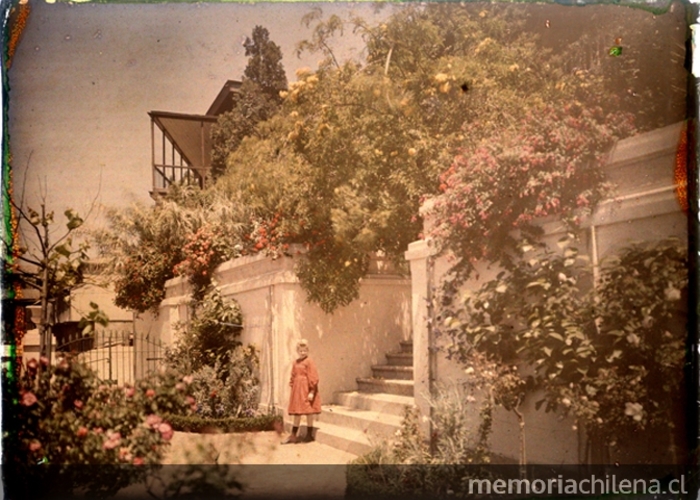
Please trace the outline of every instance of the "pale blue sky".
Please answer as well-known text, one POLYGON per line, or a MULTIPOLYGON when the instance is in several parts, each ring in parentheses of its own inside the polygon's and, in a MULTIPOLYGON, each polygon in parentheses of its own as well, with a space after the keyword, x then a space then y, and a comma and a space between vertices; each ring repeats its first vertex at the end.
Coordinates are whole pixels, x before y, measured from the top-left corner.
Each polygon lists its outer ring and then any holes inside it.
MULTIPOLYGON (((311 33, 299 21, 311 9, 311 4, 297 3, 215 4, 77 4, 32 2, 33 10, 9 72, 10 94, 10 140, 17 194, 27 171, 26 200, 31 207, 38 204, 41 182, 48 185, 48 205, 60 213, 70 206, 84 214, 97 192, 101 173, 102 179, 99 201, 106 206, 124 205, 134 200, 148 202, 151 180, 150 110, 204 114, 226 80, 240 78, 247 62, 242 44, 257 23, 267 27, 273 40, 281 46, 289 81, 296 81, 295 70, 303 66, 316 67, 321 54, 307 54, 298 59, 294 53, 294 45, 311 33)), ((337 3, 322 5, 324 14, 356 12, 368 18, 375 18, 370 4, 337 3)), ((358 56, 361 45, 356 37, 346 36, 336 45, 339 58, 358 56)))

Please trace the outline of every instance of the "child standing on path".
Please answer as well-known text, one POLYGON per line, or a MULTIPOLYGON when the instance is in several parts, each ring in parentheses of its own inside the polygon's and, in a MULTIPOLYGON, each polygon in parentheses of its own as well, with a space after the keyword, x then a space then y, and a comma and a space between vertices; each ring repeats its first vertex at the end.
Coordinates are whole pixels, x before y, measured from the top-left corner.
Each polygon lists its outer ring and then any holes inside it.
POLYGON ((321 401, 318 392, 319 377, 314 363, 308 356, 309 351, 307 339, 302 339, 298 341, 296 349, 298 357, 293 364, 290 383, 291 391, 288 413, 293 417, 293 426, 291 434, 282 444, 288 444, 302 442, 309 442, 315 440, 315 430, 313 426, 314 416, 321 413, 321 401), (307 423, 307 433, 303 440, 298 439, 297 434, 302 415, 306 415, 307 423))

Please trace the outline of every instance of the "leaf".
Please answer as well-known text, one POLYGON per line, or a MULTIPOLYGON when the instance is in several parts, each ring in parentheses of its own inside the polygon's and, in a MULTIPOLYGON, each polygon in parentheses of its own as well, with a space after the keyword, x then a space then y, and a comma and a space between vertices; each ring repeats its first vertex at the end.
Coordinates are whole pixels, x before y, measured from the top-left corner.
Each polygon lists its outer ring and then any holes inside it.
POLYGON ((557 246, 562 249, 568 246, 569 242, 569 237, 568 235, 561 238, 557 241, 557 246))
POLYGON ((558 333, 554 332, 551 332, 547 335, 550 337, 554 338, 563 342, 564 341, 564 337, 558 333))
POLYGON ((506 292, 508 287, 507 286, 506 284, 502 284, 497 287, 496 287, 495 291, 502 294, 506 292))
POLYGON ((551 348, 544 346, 542 349, 548 357, 551 357, 551 355, 553 351, 551 348))
POLYGON ((70 257, 71 252, 69 248, 64 244, 58 246, 53 250, 57 253, 67 258, 70 257))
POLYGON ((540 407, 546 402, 546 399, 541 399, 535 403, 535 410, 538 411, 539 411, 540 407))

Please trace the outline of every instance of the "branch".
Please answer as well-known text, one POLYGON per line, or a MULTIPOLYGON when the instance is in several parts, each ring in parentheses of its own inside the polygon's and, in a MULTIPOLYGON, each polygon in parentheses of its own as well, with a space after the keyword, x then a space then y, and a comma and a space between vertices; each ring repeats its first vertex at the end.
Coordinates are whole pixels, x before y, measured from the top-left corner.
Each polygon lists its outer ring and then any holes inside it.
POLYGON ((17 210, 20 217, 24 219, 33 228, 37 235, 37 238, 41 246, 42 253, 47 253, 43 239, 39 229, 36 225, 32 223, 30 217, 22 210, 21 206, 17 205, 11 198, 10 202, 15 209, 17 210))
POLYGON ((22 255, 17 256, 18 259, 41 268, 42 264, 41 262, 30 259, 22 255))

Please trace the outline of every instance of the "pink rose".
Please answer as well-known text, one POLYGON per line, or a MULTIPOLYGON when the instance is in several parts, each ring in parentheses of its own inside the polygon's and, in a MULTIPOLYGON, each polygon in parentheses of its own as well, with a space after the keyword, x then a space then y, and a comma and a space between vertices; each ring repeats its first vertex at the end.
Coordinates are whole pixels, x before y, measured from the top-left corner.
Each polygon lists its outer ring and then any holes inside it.
POLYGON ((151 398, 155 397, 156 393, 153 389, 148 389, 145 394, 146 394, 147 397, 151 398))
POLYGON ((188 375, 184 377, 183 376, 182 381, 187 384, 191 384, 193 380, 193 376, 189 375, 188 375))
POLYGON ((125 462, 129 462, 132 460, 132 456, 128 448, 122 446, 119 450, 119 458, 120 460, 125 462))
POLYGON ((103 429, 100 427, 98 427, 93 430, 93 432, 96 434, 101 434, 103 433, 103 429))
POLYGON ((151 414, 146 417, 145 423, 149 426, 155 428, 162 422, 162 418, 154 414, 151 414))
POLYGON ((142 465, 145 463, 143 458, 141 457, 135 457, 133 460, 133 464, 136 465, 142 465))
POLYGON ((169 424, 164 422, 160 424, 157 428, 161 435, 164 440, 169 441, 172 439, 174 432, 172 428, 169 424))
POLYGON ((133 387, 128 387, 126 388, 125 389, 125 394, 127 398, 130 398, 134 396, 135 392, 135 388, 133 387))
POLYGON ((26 363, 27 370, 31 372, 35 372, 38 368, 38 361, 35 359, 31 359, 26 363))
POLYGON ((75 408, 80 409, 82 409, 83 405, 84 405, 82 401, 75 399, 73 405, 74 403, 75 408))
POLYGON ((40 363, 45 367, 49 365, 49 361, 48 357, 44 356, 41 356, 40 359, 40 363))
POLYGON ((79 436, 80 438, 84 437, 88 434, 88 430, 86 427, 82 426, 77 430, 76 434, 78 438, 79 436))
POLYGON ((103 449, 113 449, 119 446, 121 440, 121 436, 119 432, 109 432, 107 435, 107 440, 103 444, 103 449))
POLYGON ((31 392, 24 392, 21 397, 20 402, 23 406, 27 406, 28 407, 33 405, 38 402, 38 400, 36 396, 31 392))
POLYGON ((36 440, 34 440, 30 443, 29 447, 30 451, 34 452, 40 450, 42 446, 40 442, 36 440))
POLYGON ((183 383, 177 383, 175 386, 175 388, 179 391, 184 391, 185 389, 185 384, 183 383))

